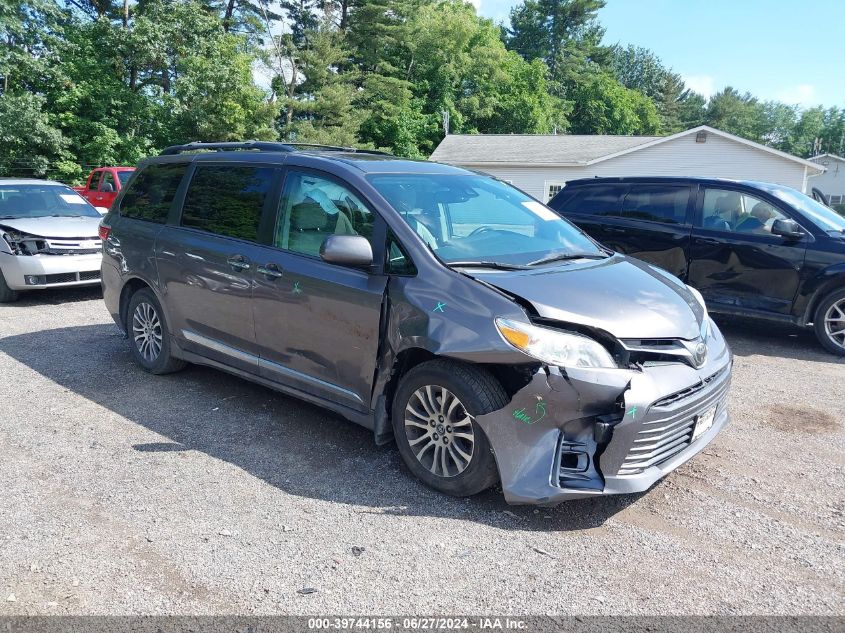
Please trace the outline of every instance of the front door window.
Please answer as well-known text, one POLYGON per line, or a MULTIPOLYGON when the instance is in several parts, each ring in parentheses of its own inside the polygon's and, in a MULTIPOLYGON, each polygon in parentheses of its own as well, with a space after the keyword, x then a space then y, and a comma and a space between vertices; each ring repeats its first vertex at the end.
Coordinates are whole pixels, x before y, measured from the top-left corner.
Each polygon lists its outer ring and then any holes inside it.
POLYGON ((707 188, 705 192, 702 210, 701 227, 711 229, 744 234, 771 235, 771 228, 775 220, 789 218, 765 200, 743 192, 723 189, 707 188))
POLYGON ((374 222, 374 215, 355 194, 346 187, 334 181, 305 172, 290 171, 287 176, 281 203, 280 213, 275 232, 274 245, 283 249, 318 258, 322 244, 329 235, 362 235, 372 242, 374 222))

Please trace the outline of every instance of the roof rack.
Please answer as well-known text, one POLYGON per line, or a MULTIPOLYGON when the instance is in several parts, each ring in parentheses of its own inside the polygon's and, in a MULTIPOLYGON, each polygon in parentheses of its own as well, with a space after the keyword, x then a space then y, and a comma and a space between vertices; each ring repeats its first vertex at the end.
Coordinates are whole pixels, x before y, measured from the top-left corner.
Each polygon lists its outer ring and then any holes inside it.
POLYGON ((248 151, 271 152, 291 152, 310 149, 322 151, 331 151, 385 155, 390 155, 389 153, 375 150, 366 150, 348 147, 297 142, 289 143, 257 141, 252 140, 243 142, 195 142, 167 147, 159 155, 174 155, 194 151, 248 151))
POLYGON ((247 151, 278 152, 291 152, 296 151, 294 147, 288 144, 274 142, 252 141, 244 142, 193 142, 181 145, 167 147, 159 155, 174 155, 192 151, 247 151))
POLYGON ((323 151, 338 151, 345 152, 384 155, 390 156, 391 154, 383 151, 366 149, 362 149, 351 147, 338 146, 308 143, 290 142, 286 144, 296 149, 302 148, 306 149, 311 148, 323 151))

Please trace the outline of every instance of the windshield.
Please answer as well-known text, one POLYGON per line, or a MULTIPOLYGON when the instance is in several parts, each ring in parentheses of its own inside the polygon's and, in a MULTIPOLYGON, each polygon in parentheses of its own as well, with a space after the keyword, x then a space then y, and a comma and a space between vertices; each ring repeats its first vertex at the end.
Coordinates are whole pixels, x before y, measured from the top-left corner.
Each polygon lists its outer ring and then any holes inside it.
POLYGON ((790 205, 802 214, 819 228, 825 231, 845 232, 845 218, 837 214, 834 210, 791 188, 774 185, 769 185, 764 189, 784 202, 790 205))
POLYGON ((122 187, 124 187, 134 172, 133 170, 124 170, 122 171, 117 171, 117 175, 122 187))
POLYGON ((484 263, 516 266, 535 265, 569 257, 603 257, 607 254, 578 229, 545 206, 512 187, 489 177, 476 175, 388 174, 377 174, 369 177, 371 183, 427 245, 446 263, 484 263))
POLYGON ((24 184, 15 185, 0 185, 0 219, 7 218, 29 218, 55 216, 62 217, 76 217, 81 216, 100 217, 96 209, 92 206, 74 190, 62 185, 24 184))

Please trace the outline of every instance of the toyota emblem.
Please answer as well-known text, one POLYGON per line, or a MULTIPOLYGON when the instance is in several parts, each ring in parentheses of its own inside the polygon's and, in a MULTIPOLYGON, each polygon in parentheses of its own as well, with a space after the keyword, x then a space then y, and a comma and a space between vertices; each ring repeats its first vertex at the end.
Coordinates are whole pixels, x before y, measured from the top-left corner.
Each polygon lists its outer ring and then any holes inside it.
POLYGON ((695 367, 698 368, 702 367, 705 363, 707 358, 707 347, 705 343, 701 342, 695 346, 692 357, 695 367))

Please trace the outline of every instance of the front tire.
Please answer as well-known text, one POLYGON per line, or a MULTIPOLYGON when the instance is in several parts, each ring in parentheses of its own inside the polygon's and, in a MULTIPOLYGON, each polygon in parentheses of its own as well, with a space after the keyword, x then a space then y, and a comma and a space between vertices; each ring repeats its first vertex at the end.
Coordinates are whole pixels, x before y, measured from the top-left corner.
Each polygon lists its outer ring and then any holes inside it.
POLYGON ((172 356, 170 336, 161 306, 151 290, 144 288, 132 295, 128 306, 126 328, 130 342, 130 347, 135 361, 146 371, 156 375, 171 373, 184 368, 185 362, 172 356))
POLYGON ((0 270, 0 303, 7 303, 16 301, 19 297, 19 293, 9 287, 3 275, 2 270, 0 270))
POLYGON ((814 330, 819 341, 829 352, 839 355, 845 355, 845 287, 831 293, 822 300, 816 311, 814 319, 814 330))
POLYGON ((391 415, 395 438, 403 460, 412 473, 428 486, 446 494, 463 497, 476 494, 492 486, 498 479, 498 472, 490 444, 474 417, 503 408, 509 400, 501 385, 488 371, 466 364, 444 360, 434 360, 419 365, 411 370, 402 378, 394 398, 391 415))

